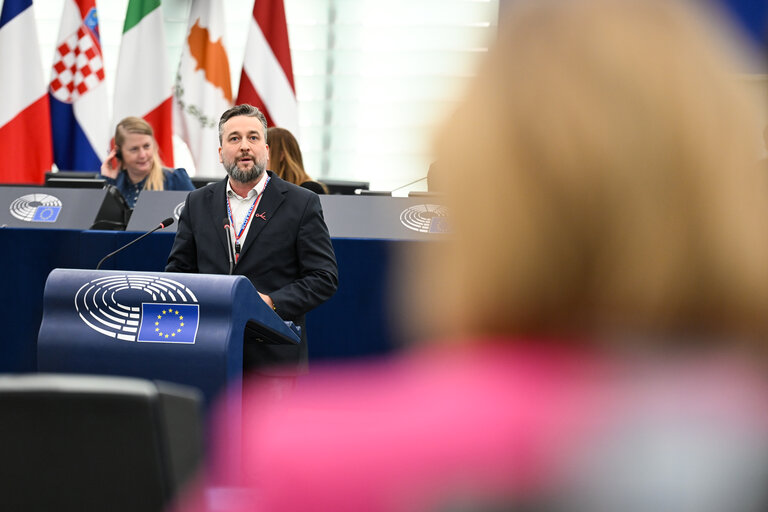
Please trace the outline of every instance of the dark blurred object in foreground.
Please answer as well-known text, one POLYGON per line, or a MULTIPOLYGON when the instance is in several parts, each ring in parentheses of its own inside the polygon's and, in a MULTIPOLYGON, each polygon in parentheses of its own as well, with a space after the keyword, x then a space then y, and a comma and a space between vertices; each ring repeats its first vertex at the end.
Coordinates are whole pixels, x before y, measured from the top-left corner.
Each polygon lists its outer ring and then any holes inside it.
POLYGON ((42 374, 0 377, 0 509, 30 512, 41 511, 162 511, 168 506, 178 491, 194 477, 202 461, 203 442, 199 392, 191 388, 130 378, 42 374))

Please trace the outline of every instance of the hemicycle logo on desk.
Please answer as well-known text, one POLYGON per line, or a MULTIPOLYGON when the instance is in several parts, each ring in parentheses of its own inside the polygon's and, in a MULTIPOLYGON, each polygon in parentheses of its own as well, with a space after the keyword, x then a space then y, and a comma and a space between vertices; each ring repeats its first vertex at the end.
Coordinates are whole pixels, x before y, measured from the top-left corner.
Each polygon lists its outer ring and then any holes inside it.
POLYGON ((403 210, 400 215, 400 221, 406 228, 423 233, 448 233, 447 218, 448 213, 447 209, 443 206, 431 204, 423 204, 421 205, 414 205, 403 210))
POLYGON ((52 195, 39 193, 34 193, 21 196, 10 203, 10 212, 12 216, 22 221, 29 222, 56 222, 62 207, 62 203, 60 199, 52 195))
POLYGON ((82 321, 90 328, 106 336, 124 341, 139 342, 195 344, 199 321, 199 304, 194 292, 181 283, 164 277, 136 274, 123 274, 106 276, 89 281, 79 288, 74 297, 75 308, 82 321))
POLYGON ((180 217, 182 211, 185 205, 186 201, 177 204, 173 211, 173 216, 176 221, 178 221, 180 217))

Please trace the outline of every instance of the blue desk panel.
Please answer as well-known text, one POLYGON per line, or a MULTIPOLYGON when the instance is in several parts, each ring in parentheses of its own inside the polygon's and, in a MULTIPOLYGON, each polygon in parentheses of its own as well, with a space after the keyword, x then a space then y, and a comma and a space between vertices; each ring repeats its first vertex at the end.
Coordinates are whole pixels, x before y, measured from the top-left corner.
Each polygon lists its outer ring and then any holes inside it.
MULTIPOLYGON (((0 298, 0 318, 3 328, 0 338, 0 372, 28 372, 36 370, 36 342, 42 316, 43 292, 47 275, 55 268, 72 268, 93 269, 103 256, 139 236, 136 232, 48 230, 42 229, 0 228, 0 265, 5 275, 0 298)), ((386 297, 391 251, 424 242, 359 239, 332 239, 339 265, 340 283, 336 296, 307 315, 310 360, 356 357, 385 353, 397 346, 390 323, 386 297)), ((106 262, 101 268, 109 270, 162 271, 173 241, 174 233, 154 233, 106 262)))

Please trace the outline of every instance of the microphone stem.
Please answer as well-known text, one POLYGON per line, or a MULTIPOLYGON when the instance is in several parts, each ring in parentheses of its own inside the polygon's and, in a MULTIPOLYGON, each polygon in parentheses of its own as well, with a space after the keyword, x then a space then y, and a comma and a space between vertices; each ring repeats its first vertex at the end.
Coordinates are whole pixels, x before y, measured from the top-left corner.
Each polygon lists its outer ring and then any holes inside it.
POLYGON ((234 253, 233 244, 233 239, 231 227, 225 218, 224 228, 226 232, 227 246, 227 250, 229 266, 229 275, 232 275, 233 271, 234 262, 233 251, 234 253))
POLYGON ((425 176, 408 183, 407 183, 396 188, 391 190, 390 192, 394 192, 402 189, 415 184, 419 182, 427 179, 427 176, 425 176))
POLYGON ((108 254, 100 260, 96 267, 96 270, 99 270, 101 265, 109 258, 114 255, 130 246, 152 233, 164 227, 162 224, 161 224, 127 244, 112 252, 108 254))
POLYGON ((227 232, 228 246, 229 268, 229 275, 232 275, 233 271, 234 264, 234 260, 232 242, 231 230, 229 226, 226 227, 227 232))

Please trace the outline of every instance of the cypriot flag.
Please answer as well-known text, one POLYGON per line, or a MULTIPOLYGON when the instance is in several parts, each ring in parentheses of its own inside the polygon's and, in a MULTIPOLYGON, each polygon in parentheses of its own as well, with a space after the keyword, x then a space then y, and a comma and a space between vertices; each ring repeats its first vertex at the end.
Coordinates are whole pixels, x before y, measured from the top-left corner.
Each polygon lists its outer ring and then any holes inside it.
POLYGON ((128 116, 142 117, 153 127, 159 147, 159 154, 165 165, 173 166, 172 88, 168 74, 168 69, 162 12, 160 0, 130 0, 127 9, 116 77, 114 100, 114 111, 110 134, 114 134, 114 129, 118 122, 128 116), (136 77, 145 77, 137 81, 136 77))
POLYGON ((188 145, 196 166, 196 176, 222 176, 226 173, 219 162, 218 151, 218 120, 223 112, 232 105, 233 99, 228 59, 223 39, 224 26, 222 6, 222 2, 209 0, 194 0, 191 9, 187 33, 174 87, 174 103, 176 132, 188 145))

